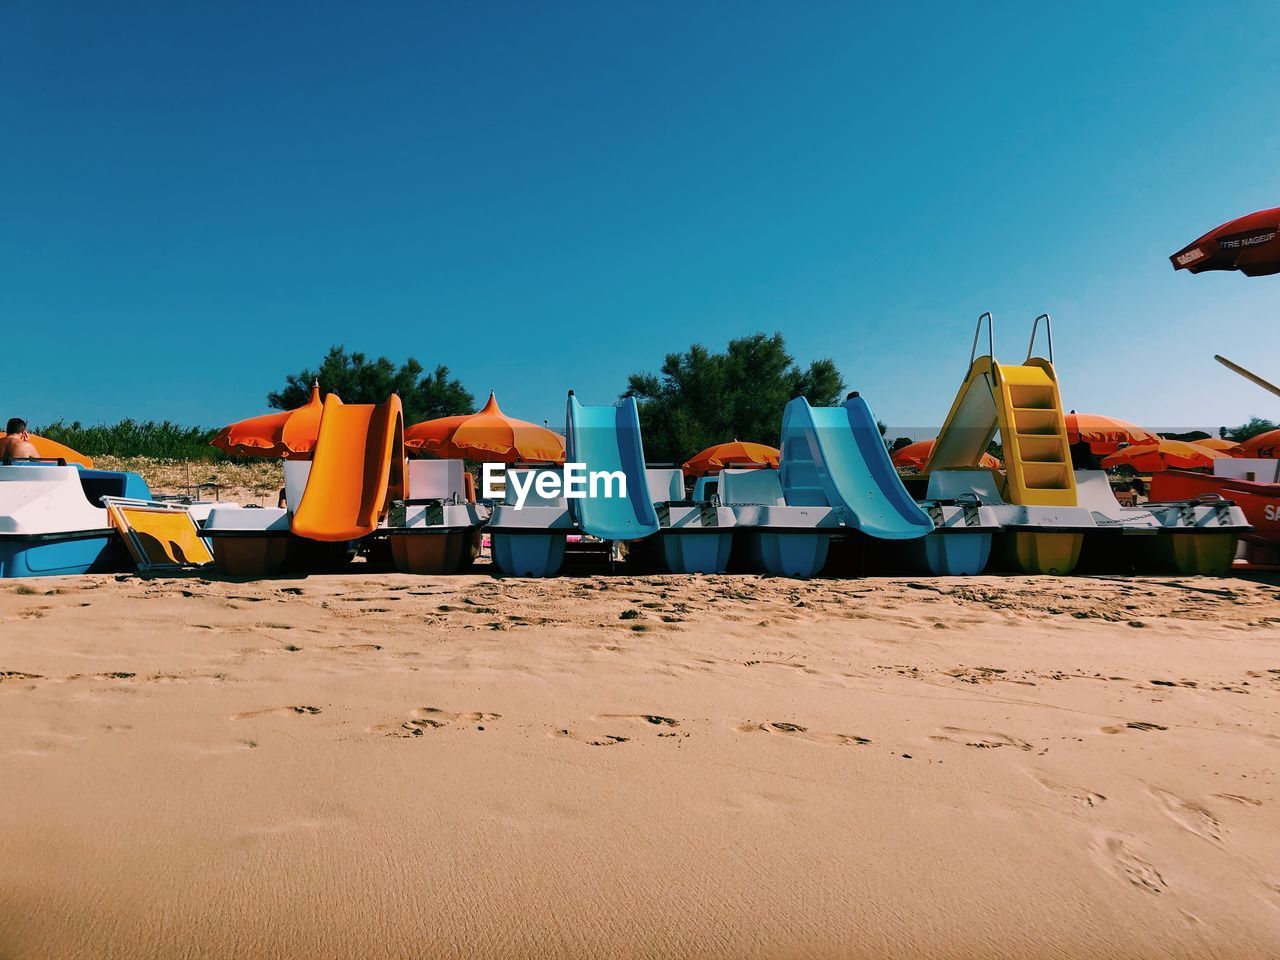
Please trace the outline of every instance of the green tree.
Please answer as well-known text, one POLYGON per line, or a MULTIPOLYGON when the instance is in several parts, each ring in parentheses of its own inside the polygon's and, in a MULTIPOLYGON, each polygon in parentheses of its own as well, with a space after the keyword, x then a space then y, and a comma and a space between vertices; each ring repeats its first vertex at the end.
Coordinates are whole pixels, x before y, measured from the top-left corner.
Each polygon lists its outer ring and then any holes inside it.
POLYGON ((802 370, 788 353, 782 334, 757 334, 730 341, 725 352, 716 354, 696 343, 685 353, 667 354, 659 374, 632 373, 624 396, 634 396, 641 406, 647 457, 652 461, 678 463, 710 445, 735 439, 776 445, 780 441, 781 411, 788 400, 803 395, 814 405, 833 405, 841 400, 845 384, 831 359, 819 359, 802 370))
POLYGON ((403 404, 406 423, 471 412, 476 407, 474 398, 457 379, 451 378, 447 367, 439 364, 432 373, 425 373, 422 364, 410 357, 398 367, 385 356, 370 360, 361 352, 348 353, 343 346, 333 346, 315 370, 305 369, 296 374, 287 375, 284 389, 267 394, 267 401, 272 408, 290 409, 306 403, 310 396, 313 382, 318 381, 323 395, 334 392, 346 403, 383 403, 393 393, 399 394, 403 404))
POLYGON ((1220 428, 1220 436, 1226 439, 1230 439, 1239 442, 1243 442, 1257 435, 1277 429, 1278 425, 1273 421, 1257 417, 1252 417, 1246 423, 1232 428, 1224 427, 1220 428))

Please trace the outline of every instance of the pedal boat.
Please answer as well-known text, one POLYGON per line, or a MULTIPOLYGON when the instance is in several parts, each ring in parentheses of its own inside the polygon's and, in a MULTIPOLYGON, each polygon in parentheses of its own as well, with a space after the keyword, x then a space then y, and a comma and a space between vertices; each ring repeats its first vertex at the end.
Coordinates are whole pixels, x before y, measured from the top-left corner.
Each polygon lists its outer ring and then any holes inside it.
POLYGON ((577 532, 570 515, 567 501, 563 496, 543 497, 537 493, 537 474, 550 473, 556 476, 558 490, 560 473, 557 468, 523 468, 509 471, 504 501, 494 506, 486 529, 490 536, 493 561, 504 575, 520 577, 544 577, 557 575, 564 563, 567 536, 577 532), (514 476, 519 476, 522 487, 531 474, 525 503, 517 508, 514 476))
POLYGON ((817 575, 825 565, 832 536, 840 531, 841 523, 839 511, 829 506, 791 506, 786 503, 778 471, 771 468, 738 469, 726 468, 718 474, 721 503, 733 511, 735 548, 751 566, 763 569, 773 575, 806 578, 817 575))
POLYGON ((448 460, 411 460, 407 465, 408 498, 392 503, 385 531, 397 571, 418 574, 449 574, 458 572, 473 561, 479 548, 481 526, 487 516, 487 511, 468 497, 464 460, 448 460))
POLYGON ((136 473, 89 470, 58 462, 34 461, 0 465, 0 578, 69 575, 105 572, 122 572, 133 568, 123 542, 113 527, 99 498, 106 496, 150 500, 151 494, 143 478, 136 473))

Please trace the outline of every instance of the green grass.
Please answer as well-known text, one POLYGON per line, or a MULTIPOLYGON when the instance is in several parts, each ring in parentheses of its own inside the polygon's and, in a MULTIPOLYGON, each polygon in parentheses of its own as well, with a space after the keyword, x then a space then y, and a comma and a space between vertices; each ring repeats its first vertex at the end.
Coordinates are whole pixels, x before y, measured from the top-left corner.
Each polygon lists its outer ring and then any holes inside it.
POLYGON ((243 461, 244 458, 230 456, 210 446, 209 442, 216 433, 216 429, 184 426, 167 421, 137 421, 126 419, 117 423, 86 426, 77 421, 69 424, 60 420, 32 430, 36 434, 64 444, 87 456, 148 457, 159 459, 213 462, 218 461, 243 461))

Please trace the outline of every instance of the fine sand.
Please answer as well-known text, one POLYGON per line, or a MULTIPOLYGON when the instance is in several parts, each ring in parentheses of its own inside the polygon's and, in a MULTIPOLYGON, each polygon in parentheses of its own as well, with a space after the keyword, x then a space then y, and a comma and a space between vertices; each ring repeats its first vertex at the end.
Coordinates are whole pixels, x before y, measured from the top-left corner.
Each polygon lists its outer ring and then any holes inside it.
POLYGON ((1280 956, 1280 590, 1265 582, 1195 579, 788 580, 744 577, 497 579, 352 575, 251 583, 101 577, 0 584, 0 958, 203 958, 566 957, 1259 958, 1280 956))

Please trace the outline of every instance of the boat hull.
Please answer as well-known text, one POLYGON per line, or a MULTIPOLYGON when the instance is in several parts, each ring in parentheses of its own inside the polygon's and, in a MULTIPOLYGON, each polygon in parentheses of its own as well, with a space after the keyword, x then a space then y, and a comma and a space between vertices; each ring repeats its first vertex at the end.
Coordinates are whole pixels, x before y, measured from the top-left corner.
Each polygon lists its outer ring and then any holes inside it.
POLYGON ((112 529, 58 534, 43 534, 0 539, 0 579, 73 575, 92 573, 120 572, 130 569, 128 554, 117 534, 112 529))
POLYGON ((667 571, 674 573, 691 573, 714 574, 723 573, 728 565, 732 547, 733 533, 728 529, 718 530, 713 528, 701 531, 679 533, 664 531, 660 536, 663 554, 663 563, 667 571))
POLYGON ((473 529, 437 529, 426 532, 410 528, 413 532, 399 531, 389 533, 387 537, 396 569, 402 573, 425 575, 451 574, 459 572, 472 558, 472 548, 477 535, 473 529))
POLYGON ((502 533, 490 528, 493 560, 504 575, 519 577, 545 577, 557 575, 564 563, 566 542, 566 535, 562 533, 502 533))
POLYGON ((1192 500, 1204 495, 1215 494, 1238 505, 1253 529, 1240 532, 1238 539, 1272 549, 1280 548, 1280 484, 1237 479, 1183 471, 1171 470, 1154 475, 1151 482, 1151 501, 1169 501, 1192 500))
POLYGON ((1013 571, 1033 575, 1067 575, 1074 570, 1079 559, 1084 539, 1084 532, 1050 532, 1042 530, 1017 530, 1004 532, 997 537, 999 554, 1003 566, 1013 571))

